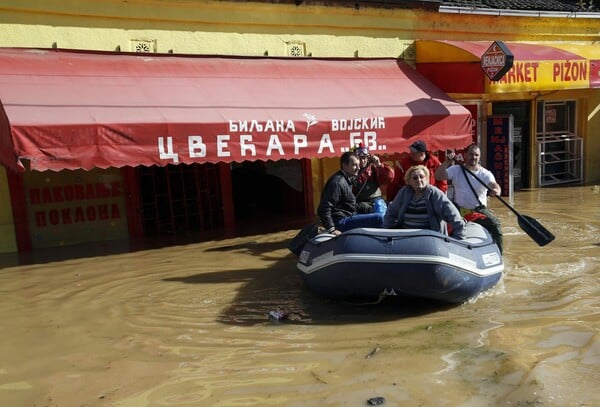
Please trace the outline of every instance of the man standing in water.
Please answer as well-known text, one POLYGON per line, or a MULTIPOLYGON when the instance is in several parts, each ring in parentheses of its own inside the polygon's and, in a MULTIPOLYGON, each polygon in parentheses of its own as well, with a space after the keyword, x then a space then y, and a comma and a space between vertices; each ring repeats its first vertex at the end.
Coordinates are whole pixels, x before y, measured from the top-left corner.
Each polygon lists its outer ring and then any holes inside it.
POLYGON ((340 169, 328 179, 322 192, 320 203, 317 210, 323 226, 327 232, 338 235, 347 230, 358 227, 382 227, 383 219, 383 214, 379 213, 357 214, 357 206, 356 199, 352 190, 354 178, 357 176, 360 166, 358 157, 354 152, 348 151, 343 154, 340 159, 340 169))
POLYGON ((502 190, 491 172, 480 165, 481 150, 477 144, 472 144, 466 149, 464 167, 460 165, 453 165, 455 154, 449 149, 446 153, 446 159, 435 171, 435 180, 451 180, 454 188, 454 201, 463 216, 468 218, 473 213, 480 214, 473 221, 482 225, 488 230, 502 253, 503 250, 503 236, 500 222, 487 206, 487 193, 489 188, 490 194, 500 196, 502 190), (474 174, 479 180, 468 173, 465 168, 474 174), (480 179, 488 188, 481 184, 480 179))

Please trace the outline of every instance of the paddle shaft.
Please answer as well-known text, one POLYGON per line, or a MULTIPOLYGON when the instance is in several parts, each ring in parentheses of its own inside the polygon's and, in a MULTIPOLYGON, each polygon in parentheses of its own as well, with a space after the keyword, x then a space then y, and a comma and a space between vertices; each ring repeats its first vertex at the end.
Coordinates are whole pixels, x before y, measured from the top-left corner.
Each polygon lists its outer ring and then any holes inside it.
MULTIPOLYGON (((555 236, 534 219, 524 215, 522 215, 498 195, 494 194, 497 198, 517 216, 519 225, 538 245, 543 246, 554 240, 555 236)), ((470 170, 463 165, 462 168, 470 174, 488 190, 491 191, 493 190, 470 170)))
MULTIPOLYGON (((463 168, 471 175, 488 190, 492 192, 492 190, 489 186, 485 184, 483 180, 482 180, 470 170, 467 167, 463 165, 463 168)), ((516 215, 519 217, 523 216, 519 213, 508 203, 500 196, 498 195, 493 195, 495 196, 507 207, 516 215)))

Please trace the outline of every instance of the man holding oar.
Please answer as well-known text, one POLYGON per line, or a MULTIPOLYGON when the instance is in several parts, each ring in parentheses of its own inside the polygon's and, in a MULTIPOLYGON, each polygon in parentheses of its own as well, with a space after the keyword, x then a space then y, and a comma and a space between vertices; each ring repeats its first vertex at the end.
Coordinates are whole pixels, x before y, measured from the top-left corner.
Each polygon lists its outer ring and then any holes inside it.
POLYGON ((502 190, 491 172, 480 165, 481 150, 477 144, 472 144, 466 149, 464 166, 460 165, 452 166, 455 155, 452 151, 447 150, 445 161, 435 171, 435 180, 451 180, 454 188, 454 201, 463 216, 467 219, 471 218, 478 223, 487 228, 502 254, 503 249, 503 237, 500 221, 487 206, 487 191, 492 195, 500 196, 502 190))

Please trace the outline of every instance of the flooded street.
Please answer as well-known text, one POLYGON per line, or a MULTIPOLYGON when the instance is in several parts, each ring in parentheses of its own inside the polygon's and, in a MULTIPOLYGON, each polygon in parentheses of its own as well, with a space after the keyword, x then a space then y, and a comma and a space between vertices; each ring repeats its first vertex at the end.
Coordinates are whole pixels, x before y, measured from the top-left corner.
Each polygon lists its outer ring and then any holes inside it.
POLYGON ((495 198, 489 202, 504 224, 506 273, 498 286, 467 304, 449 306, 394 299, 375 305, 339 304, 317 297, 304 288, 286 245, 296 230, 247 237, 56 261, 49 258, 23 265, 6 264, 0 271, 0 406, 365 406, 370 398, 384 397, 386 406, 600 406, 600 193, 592 185, 516 192, 514 206, 520 213, 533 217, 556 235, 555 241, 540 249, 518 226, 516 216, 495 198), (278 322, 267 318, 270 310, 288 311, 291 318, 278 322))

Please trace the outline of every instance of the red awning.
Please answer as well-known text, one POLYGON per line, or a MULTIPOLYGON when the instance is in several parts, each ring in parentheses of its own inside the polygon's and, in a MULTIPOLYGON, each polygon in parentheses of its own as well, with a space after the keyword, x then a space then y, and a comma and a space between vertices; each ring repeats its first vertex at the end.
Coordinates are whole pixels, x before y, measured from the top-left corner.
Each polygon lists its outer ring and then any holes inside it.
POLYGON ((359 141, 379 153, 403 152, 416 139, 424 139, 431 150, 466 146, 471 140, 471 114, 404 63, 394 59, 319 59, 208 57, 29 49, 0 49, 0 162, 12 170, 25 166, 35 170, 85 169, 145 165, 309 158, 337 156, 359 141))

